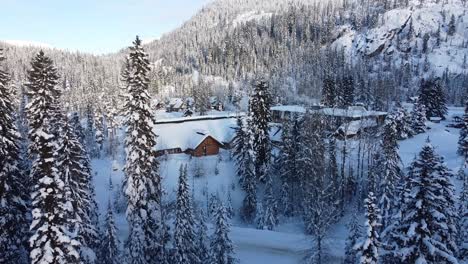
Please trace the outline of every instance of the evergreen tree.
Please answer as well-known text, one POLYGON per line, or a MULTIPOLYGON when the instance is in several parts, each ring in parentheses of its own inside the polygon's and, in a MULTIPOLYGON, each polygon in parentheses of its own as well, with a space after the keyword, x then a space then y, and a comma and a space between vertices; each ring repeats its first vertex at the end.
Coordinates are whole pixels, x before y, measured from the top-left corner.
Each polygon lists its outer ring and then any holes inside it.
POLYGON ((261 80, 255 84, 249 103, 249 136, 251 137, 251 141, 254 161, 254 172, 257 179, 262 182, 265 182, 266 178, 266 171, 270 162, 271 148, 271 144, 269 136, 269 122, 271 122, 271 97, 268 84, 265 81, 261 80))
POLYGON ((419 93, 418 102, 422 104, 426 107, 426 118, 435 117, 439 117, 445 120, 445 116, 447 113, 446 100, 444 92, 442 88, 440 79, 430 79, 426 80, 422 79, 419 93))
POLYGON ((379 232, 378 232, 380 224, 380 215, 379 210, 376 205, 376 198, 372 192, 369 192, 367 199, 365 200, 366 214, 366 224, 365 222, 366 230, 366 235, 363 241, 356 248, 359 252, 360 258, 358 263, 367 264, 377 264, 379 259, 379 250, 380 243, 379 232))
POLYGON ((236 119, 237 121, 237 125, 235 129, 235 135, 233 141, 233 149, 232 156, 233 156, 237 166, 236 169, 237 176, 239 177, 239 182, 241 186, 243 186, 245 177, 248 177, 253 174, 253 165, 251 155, 250 157, 251 152, 251 148, 249 142, 249 138, 247 129, 245 127, 242 116, 238 115, 236 119))
POLYGON ((97 219, 93 222, 94 215, 97 214, 97 206, 94 199, 94 192, 92 184, 92 180, 91 171, 86 153, 76 137, 71 127, 63 115, 58 124, 61 127, 59 135, 59 147, 57 150, 57 160, 58 172, 63 180, 65 185, 65 198, 72 208, 72 212, 67 215, 67 220, 70 230, 76 230, 78 234, 78 239, 81 245, 81 260, 85 263, 94 263, 96 258, 96 251, 98 247, 98 236, 96 224, 97 219))
POLYGON ((32 197, 32 218, 30 243, 31 253, 30 251, 31 263, 52 263, 57 264, 64 263, 80 263, 80 257, 79 252, 80 244, 75 238, 70 236, 71 232, 67 227, 67 215, 73 214, 71 206, 65 195, 65 180, 59 170, 57 162, 57 148, 58 142, 53 127, 53 116, 57 110, 54 106, 60 94, 60 90, 56 87, 58 78, 57 71, 51 59, 46 57, 41 50, 34 58, 32 62, 32 68, 29 72, 27 85, 29 92, 30 101, 26 108, 30 127, 30 131, 31 151, 35 157, 31 173, 31 178, 34 183, 32 197))
POLYGON ((427 127, 425 123, 427 121, 426 114, 426 110, 424 104, 423 104, 418 101, 414 103, 414 105, 413 109, 411 113, 411 128, 414 133, 414 134, 418 134, 423 133, 426 131, 427 127))
POLYGON ((268 179, 266 184, 263 202, 263 210, 261 214, 257 225, 259 229, 269 230, 273 230, 278 223, 277 214, 277 205, 275 197, 273 191, 273 181, 269 175, 268 179))
POLYGON ((447 33, 449 36, 453 36, 455 34, 456 30, 456 24, 455 17, 452 13, 448 27, 447 33))
POLYGON ((86 146, 86 140, 85 142, 86 137, 85 136, 83 126, 82 128, 80 117, 78 113, 77 112, 73 112, 70 119, 70 124, 77 138, 82 146, 86 146))
POLYGON ((468 178, 465 174, 463 181, 463 185, 461 193, 458 202, 458 220, 457 231, 458 229, 457 243, 459 251, 459 255, 458 255, 460 259, 468 259, 468 178))
POLYGON ((52 118, 52 105, 56 103, 61 92, 57 86, 59 77, 57 70, 53 65, 52 60, 46 56, 41 50, 34 58, 32 64, 32 70, 29 71, 27 87, 29 101, 26 107, 30 129, 28 134, 30 139, 29 151, 32 156, 37 153, 37 146, 42 139, 38 139, 41 135, 40 131, 43 127, 43 122, 49 122, 52 118))
POLYGON ((231 191, 229 190, 228 189, 227 196, 227 204, 226 208, 228 215, 229 219, 232 219, 235 215, 235 209, 233 208, 232 199, 231 191))
POLYGON ((346 108, 353 105, 354 101, 354 80, 352 76, 346 76, 341 79, 339 84, 339 88, 337 92, 336 105, 341 108, 346 108))
POLYGON ((414 133, 411 126, 411 117, 408 113, 404 107, 402 107, 400 103, 397 103, 397 105, 393 112, 388 116, 388 119, 391 119, 395 124, 395 132, 398 140, 406 139, 413 136, 414 133))
POLYGON ((322 93, 322 97, 321 101, 324 106, 329 107, 333 107, 335 106, 336 94, 335 81, 329 76, 328 76, 323 80, 322 93))
POLYGON ((238 262, 234 255, 234 249, 233 244, 229 236, 230 229, 230 225, 228 222, 227 212, 224 205, 220 204, 218 209, 215 215, 215 229, 213 235, 211 239, 210 249, 210 264, 233 264, 238 262))
POLYGON ((465 104, 465 112, 463 116, 463 125, 460 131, 460 134, 458 142, 458 153, 464 157, 465 163, 468 161, 468 99, 465 104))
POLYGON ((396 120, 390 117, 386 122, 383 129, 383 137, 381 143, 382 159, 380 164, 381 170, 377 172, 381 177, 379 189, 381 193, 378 204, 382 217, 381 225, 383 230, 388 226, 396 208, 395 202, 398 195, 397 187, 402 176, 402 172, 400 167, 401 161, 398 151, 397 132, 397 124, 396 120))
POLYGON ((200 211, 199 216, 196 237, 197 241, 196 244, 197 254, 198 258, 202 264, 208 264, 210 259, 210 254, 208 246, 208 242, 206 220, 205 216, 203 211, 200 211))
MULTIPOLYGON (((25 263, 25 259, 23 243, 27 240, 28 223, 27 218, 27 180, 20 168, 20 148, 19 150, 20 136, 14 120, 13 92, 9 85, 10 77, 8 73, 3 70, 3 65, 0 65, 0 168, 0 263, 12 264, 21 263, 25 263)), ((5 60, 1 48, 0 50, 0 64, 5 60)))
POLYGON ((303 181, 302 185, 303 205, 305 224, 307 232, 313 235, 315 240, 315 252, 312 258, 315 263, 322 263, 324 256, 323 241, 329 228, 336 220, 339 214, 334 200, 335 195, 332 182, 325 178, 325 125, 323 121, 319 116, 307 113, 305 117, 302 133, 303 143, 299 155, 301 180, 303 181))
POLYGON ((343 264, 353 264, 357 263, 358 257, 358 253, 356 249, 354 247, 357 245, 361 238, 362 232, 361 228, 362 228, 358 221, 357 212, 355 211, 352 216, 348 225, 348 236, 346 240, 345 247, 345 258, 343 264))
POLYGON ((247 223, 252 223, 254 220, 256 216, 257 206, 257 199, 256 195, 257 191, 257 182, 253 174, 252 174, 248 176, 250 177, 245 178, 244 184, 243 189, 244 187, 245 196, 243 200, 243 202, 241 210, 241 216, 243 220, 247 223))
POLYGON ((393 247, 392 254, 394 259, 407 263, 458 263, 455 257, 456 251, 455 202, 453 196, 454 189, 449 179, 450 173, 443 163, 443 159, 436 154, 432 145, 428 142, 422 149, 410 168, 404 193, 400 219, 392 231, 390 236, 389 243, 393 247))
POLYGON ((149 64, 148 55, 143 51, 141 40, 137 37, 132 46, 127 60, 129 66, 122 72, 122 77, 126 84, 125 116, 126 134, 126 158, 124 188, 128 201, 127 212, 127 219, 130 224, 130 230, 127 245, 128 261, 133 264, 147 263, 152 260, 164 258, 160 244, 162 231, 161 208, 161 180, 157 170, 159 166, 155 152, 156 136, 153 130, 154 120, 150 106, 150 97, 148 91, 149 78, 148 80, 149 64), (143 244, 143 251, 131 252, 132 248, 139 251, 143 244), (139 256, 140 252, 144 255, 139 256))
MULTIPOLYGON (((101 238, 101 242, 99 255, 99 259, 100 259, 99 263, 106 264, 116 264, 121 262, 119 249, 120 251, 120 243, 119 239, 117 235, 117 230, 115 225, 113 208, 112 205, 111 200, 109 197, 108 206, 104 226, 102 230, 101 238)), ((112 178, 109 179, 110 184, 109 185, 109 190, 111 194, 113 190, 112 185, 112 178)))
POLYGON ((95 137, 96 147, 96 154, 98 158, 99 156, 103 146, 104 138, 104 123, 102 113, 101 115, 100 111, 97 111, 94 116, 95 132, 94 139, 95 137))
POLYGON ((176 215, 174 235, 174 253, 173 260, 175 263, 186 264, 193 264, 200 263, 200 259, 198 257, 195 241, 195 225, 192 204, 188 184, 186 169, 182 166, 180 168, 176 207, 176 215))
POLYGON ((283 214, 287 216, 292 216, 300 212, 301 195, 298 192, 300 186, 300 182, 298 176, 299 169, 298 154, 302 140, 300 131, 301 121, 296 117, 294 120, 283 125, 282 142, 279 158, 279 170, 281 181, 281 197, 280 204, 283 214))

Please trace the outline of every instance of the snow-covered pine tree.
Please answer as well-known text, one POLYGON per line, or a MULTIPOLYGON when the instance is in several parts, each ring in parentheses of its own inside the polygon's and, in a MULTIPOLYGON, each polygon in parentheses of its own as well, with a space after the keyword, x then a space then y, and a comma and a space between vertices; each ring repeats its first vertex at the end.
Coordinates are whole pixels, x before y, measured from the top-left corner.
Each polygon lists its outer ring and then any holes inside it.
POLYGON ((126 85, 125 115, 126 135, 126 158, 124 188, 128 203, 126 215, 130 225, 130 230, 127 254, 129 262, 134 264, 145 263, 151 259, 161 259, 165 256, 156 256, 153 254, 162 254, 160 242, 161 228, 161 198, 162 192, 160 175, 158 173, 158 164, 154 147, 156 143, 156 135, 153 130, 154 120, 150 106, 150 97, 148 91, 149 80, 147 76, 149 71, 149 63, 148 56, 143 49, 141 40, 137 37, 132 46, 127 60, 128 65, 122 74, 123 79, 126 85), (130 252, 132 248, 139 249, 138 243, 142 243, 144 250, 138 253, 130 252), (138 256, 141 252, 144 256, 138 256))
POLYGON ((468 259, 468 176, 464 175, 463 184, 462 190, 458 202, 458 216, 457 227, 458 233, 457 238, 457 243, 459 251, 459 255, 458 255, 460 259, 468 259))
POLYGON ((201 264, 208 264, 210 259, 210 254, 208 246, 209 246, 209 242, 207 232, 208 234, 208 229, 206 223, 206 219, 205 214, 202 210, 200 211, 199 211, 197 224, 196 241, 197 239, 196 246, 198 259, 199 259, 201 264))
POLYGON ((70 236, 71 232, 68 228, 66 216, 73 213, 73 207, 65 198, 65 183, 57 164, 57 152, 58 140, 53 132, 53 127, 58 125, 51 123, 56 110, 52 105, 58 101, 60 91, 57 87, 58 73, 51 60, 41 50, 34 58, 31 64, 33 69, 29 71, 27 84, 30 101, 26 107, 30 128, 29 134, 31 143, 31 151, 35 157, 31 172, 31 178, 34 184, 32 196, 32 218, 30 244, 30 250, 31 263, 52 264, 80 263, 80 242, 70 236))
POLYGON ((358 257, 358 253, 356 249, 354 248, 360 241, 362 234, 362 227, 358 221, 357 210, 355 210, 352 215, 347 227, 348 227, 348 234, 345 245, 345 258, 343 262, 343 264, 353 264, 357 263, 358 257))
POLYGON ((329 228, 336 220, 339 214, 339 210, 336 206, 334 198, 336 197, 332 182, 325 178, 325 129, 325 125, 320 116, 311 113, 307 113, 304 118, 304 124, 301 133, 304 140, 299 151, 300 168, 300 179, 302 182, 303 207, 304 213, 304 220, 307 232, 313 235, 315 242, 314 252, 312 259, 314 263, 322 263, 324 260, 324 254, 323 241, 327 233, 329 228))
POLYGON ((338 90, 337 88, 336 97, 336 105, 341 108, 346 108, 354 104, 354 80, 352 76, 350 75, 346 75, 348 76, 343 76, 339 81, 338 90))
POLYGON ((257 225, 258 229, 271 230, 278 224, 277 213, 277 204, 276 199, 274 195, 273 184, 273 180, 271 176, 267 176, 268 178, 266 184, 265 191, 263 199, 262 208, 262 213, 259 218, 257 225))
POLYGON ((401 219, 393 229, 388 242, 394 247, 391 253, 395 260, 406 263, 458 263, 456 256, 457 251, 456 240, 456 229, 455 225, 456 217, 455 202, 453 197, 454 193, 454 189, 449 179, 450 173, 443 163, 443 159, 435 153, 433 146, 428 142, 422 149, 409 170, 410 174, 407 178, 407 182, 401 207, 401 219))
POLYGON ((63 180, 65 185, 65 193, 67 201, 73 209, 71 214, 67 215, 67 220, 70 230, 74 230, 79 234, 77 238, 81 245, 81 260, 86 264, 95 263, 98 246, 98 240, 97 223, 93 222, 93 218, 97 217, 97 206, 94 199, 94 192, 92 184, 92 178, 87 155, 77 138, 72 128, 63 114, 57 125, 61 127, 59 134, 57 154, 57 160, 58 172, 63 180))
POLYGON ((380 162, 381 169, 377 173, 381 176, 379 188, 380 192, 378 204, 382 217, 381 226, 384 230, 388 225, 395 211, 396 204, 395 204, 398 194, 397 187, 402 176, 401 166, 400 168, 401 160, 398 153, 397 130, 397 121, 390 116, 390 118, 386 120, 383 130, 382 139, 380 144, 382 160, 380 162))
POLYGON ((95 133, 94 137, 96 142, 96 150, 95 150, 97 157, 99 157, 103 147, 104 139, 104 122, 102 114, 100 110, 99 110, 94 113, 94 115, 95 133))
POLYGON ((85 133, 86 147, 87 151, 91 157, 95 157, 96 155, 96 144, 95 131, 94 120, 94 116, 93 112, 94 110, 90 103, 88 103, 86 107, 86 124, 85 133))
POLYGON ((265 182, 268 165, 270 163, 271 149, 271 144, 269 136, 269 122, 271 122, 271 109, 270 109, 272 101, 268 84, 265 80, 258 80, 254 86, 252 94, 249 101, 249 114, 248 125, 251 144, 251 151, 253 152, 254 164, 254 172, 257 179, 262 182, 265 182))
POLYGON ((228 221, 227 213, 226 209, 221 202, 215 214, 215 229, 211 239, 210 248, 210 264, 233 264, 238 262, 235 256, 233 244, 229 236, 230 229, 230 225, 228 221))
POLYGON ((377 264, 379 259, 380 237, 379 239, 380 213, 378 208, 376 205, 376 199, 375 195, 370 191, 365 201, 366 213, 366 220, 365 225, 366 229, 366 234, 363 241, 355 247, 359 252, 359 263, 364 264, 377 264))
POLYGON ((333 107, 335 106, 336 94, 335 81, 333 80, 331 76, 327 76, 323 81, 322 92, 322 97, 321 101, 324 106, 329 107, 333 107))
MULTIPOLYGON (((121 263, 120 247, 120 243, 119 239, 117 235, 117 230, 115 224, 113 208, 112 203, 110 197, 109 198, 107 212, 105 217, 105 221, 102 230, 101 238, 101 242, 98 257, 99 255, 99 263, 104 264, 116 264, 121 263)), ((109 191, 111 195, 113 190, 112 184, 112 180, 113 179, 109 178, 109 191)))
POLYGON ((232 219, 235 215, 235 208, 234 210, 233 205, 231 192, 230 188, 227 192, 227 193, 226 209, 228 214, 229 219, 232 219))
POLYGON ((241 216, 243 220, 247 223, 252 223, 256 217, 257 205, 257 196, 256 198, 257 190, 257 181, 253 174, 248 175, 250 176, 244 179, 244 184, 243 188, 245 193, 241 210, 241 216))
POLYGON ((440 79, 430 79, 426 80, 422 79, 419 94, 418 101, 423 104, 426 108, 426 118, 435 117, 439 117, 445 120, 445 115, 447 114, 446 99, 441 83, 440 79))
POLYGON ((10 75, 3 68, 3 50, 0 49, 0 150, 0 263, 10 264, 19 264, 26 263, 27 257, 24 250, 23 244, 27 239, 28 226, 27 215, 27 196, 29 193, 27 186, 27 180, 20 168, 20 151, 19 147, 20 139, 20 135, 15 124, 13 98, 13 92, 10 86, 10 75))
POLYGON ((32 69, 29 73, 27 86, 28 90, 27 93, 29 100, 26 110, 28 116, 29 126, 30 129, 28 134, 30 139, 29 151, 31 155, 35 154, 40 135, 40 131, 43 126, 42 122, 49 121, 52 117, 51 106, 58 98, 61 92, 57 86, 59 77, 57 70, 53 65, 52 60, 41 51, 33 58, 32 69))
POLYGON ((174 263, 187 264, 195 264, 200 263, 200 259, 198 257, 195 241, 195 224, 192 205, 191 197, 188 184, 187 174, 184 166, 180 166, 176 207, 176 213, 174 226, 174 252, 173 259, 174 263))
POLYGON ((420 103, 419 100, 418 101, 414 103, 414 105, 413 109, 411 113, 411 127, 414 134, 418 134, 423 133, 426 131, 427 127, 425 123, 427 121, 426 114, 426 109, 424 105, 425 104, 420 103))
POLYGON ((399 140, 406 139, 412 137, 414 133, 412 129, 411 122, 411 117, 404 107, 399 103, 397 103, 396 107, 388 117, 390 119, 394 122, 395 122, 396 133, 399 140))
POLYGON ((81 124, 81 122, 79 114, 77 112, 73 112, 71 115, 70 120, 70 125, 71 125, 74 132, 81 145, 84 147, 86 143, 85 138, 84 130, 81 124))
POLYGON ((283 125, 282 144, 278 161, 279 165, 279 172, 281 180, 281 194, 280 205, 282 213, 287 216, 292 216, 300 212, 301 195, 299 191, 300 187, 300 182, 298 177, 299 167, 298 158, 297 154, 301 143, 302 143, 300 130, 301 122, 298 117, 293 120, 288 122, 283 125))
POLYGON ((241 115, 238 115, 236 118, 237 125, 235 129, 235 135, 233 141, 233 147, 232 156, 233 156, 237 166, 236 169, 237 176, 239 177, 239 182, 242 187, 244 184, 244 178, 253 175, 253 165, 251 155, 251 149, 249 140, 248 131, 245 126, 241 115))
POLYGON ((463 117, 463 125, 460 131, 460 134, 458 142, 458 153, 464 157, 465 163, 468 162, 468 100, 466 100, 465 107, 465 111, 463 117))

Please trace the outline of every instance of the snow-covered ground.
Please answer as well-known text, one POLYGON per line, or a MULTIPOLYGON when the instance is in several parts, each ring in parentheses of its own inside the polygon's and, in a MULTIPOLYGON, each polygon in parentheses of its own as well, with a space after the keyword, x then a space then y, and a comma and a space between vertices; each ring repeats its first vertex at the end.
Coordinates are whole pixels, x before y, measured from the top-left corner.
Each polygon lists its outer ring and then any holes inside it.
MULTIPOLYGON (((235 175, 235 168, 228 151, 222 151, 220 155, 200 158, 191 158, 186 154, 169 155, 161 158, 160 172, 163 178, 163 185, 166 192, 166 199, 174 200, 178 177, 178 172, 180 165, 187 164, 190 176, 189 184, 193 189, 195 198, 199 207, 206 211, 208 203, 207 199, 213 194, 218 194, 222 201, 227 201, 227 193, 231 192, 234 208, 239 208, 243 197, 235 175), (201 176, 197 178, 192 178, 196 171, 202 171, 201 176)), ((256 230, 253 226, 243 226, 237 214, 233 220, 232 231, 230 235, 235 244, 237 256, 241 264, 260 263, 282 263, 286 264, 300 263, 309 252, 313 244, 311 238, 303 234, 302 223, 299 219, 281 219, 282 222, 275 231, 256 230)), ((456 172, 461 164, 461 158, 456 154, 459 130, 446 127, 454 114, 460 116, 464 113, 462 108, 450 108, 447 120, 437 124, 428 122, 431 128, 428 132, 400 142, 400 152, 404 165, 407 167, 429 136, 438 153, 444 157, 449 168, 456 172)), ((95 174, 96 197, 102 214, 106 210, 108 199, 112 197, 108 190, 109 177, 113 179, 114 191, 121 186, 123 175, 122 169, 125 161, 122 149, 113 162, 111 159, 95 159, 92 163, 95 174)), ((328 263, 341 263, 347 231, 346 225, 350 216, 346 214, 341 221, 333 226, 325 242, 329 256, 328 263)), ((124 241, 128 232, 128 226, 123 213, 117 215, 116 222, 118 226, 120 240, 124 241)))

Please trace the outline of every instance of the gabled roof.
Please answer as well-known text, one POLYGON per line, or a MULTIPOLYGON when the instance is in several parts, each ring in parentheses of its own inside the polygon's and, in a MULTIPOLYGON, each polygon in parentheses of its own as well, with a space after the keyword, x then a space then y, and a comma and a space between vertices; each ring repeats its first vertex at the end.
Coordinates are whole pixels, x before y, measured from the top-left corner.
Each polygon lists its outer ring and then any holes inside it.
POLYGON ((187 119, 188 122, 181 122, 182 120, 177 119, 178 123, 172 123, 168 122, 158 123, 154 126, 154 132, 158 135, 156 147, 156 150, 160 150, 180 148, 184 151, 188 149, 193 149, 210 136, 220 143, 224 143, 231 142, 235 134, 236 118, 232 117, 233 118, 216 119, 200 120, 187 119))
POLYGON ((318 110, 317 111, 322 114, 330 116, 345 117, 356 118, 365 117, 380 116, 384 116, 388 114, 386 112, 374 111, 369 111, 364 108, 364 107, 353 106, 346 109, 340 108, 325 108, 318 110))

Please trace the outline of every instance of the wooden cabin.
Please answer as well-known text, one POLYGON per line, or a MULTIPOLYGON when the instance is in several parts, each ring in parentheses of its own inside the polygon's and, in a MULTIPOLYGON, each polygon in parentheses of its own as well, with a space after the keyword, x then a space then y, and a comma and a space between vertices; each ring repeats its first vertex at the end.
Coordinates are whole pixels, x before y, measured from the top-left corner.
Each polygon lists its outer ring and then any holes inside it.
POLYGON ((193 117, 179 118, 161 121, 156 122, 154 130, 158 136, 157 140, 156 149, 159 157, 166 154, 185 154, 197 157, 216 155, 223 149, 229 148, 235 134, 236 118, 235 114, 226 116, 213 116, 193 117))
POLYGON ((223 144, 222 144, 210 135, 206 135, 200 143, 192 149, 187 149, 187 154, 189 154, 195 157, 200 157, 205 156, 216 155, 220 152, 220 148, 223 148, 223 144))

